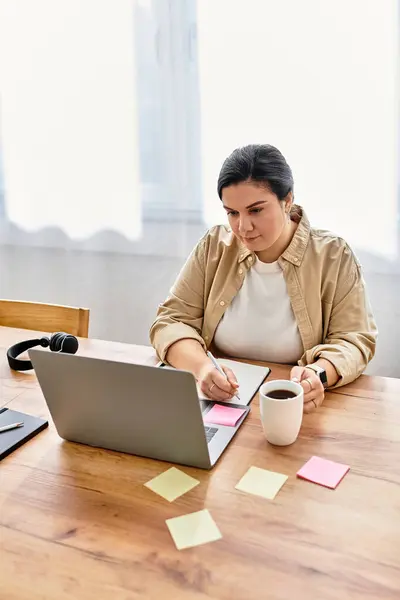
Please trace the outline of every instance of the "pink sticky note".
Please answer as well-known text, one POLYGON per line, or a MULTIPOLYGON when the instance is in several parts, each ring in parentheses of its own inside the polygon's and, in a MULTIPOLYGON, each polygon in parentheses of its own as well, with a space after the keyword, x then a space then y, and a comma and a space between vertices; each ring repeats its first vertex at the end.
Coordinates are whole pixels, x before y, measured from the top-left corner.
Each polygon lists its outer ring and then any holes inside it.
POLYGON ((298 471, 297 476, 304 479, 332 489, 335 489, 339 483, 350 469, 348 465, 338 463, 315 456, 314 456, 298 471))
POLYGON ((204 417, 204 422, 209 423, 222 425, 229 426, 235 426, 238 421, 245 411, 245 410, 237 408, 215 404, 211 409, 204 417))

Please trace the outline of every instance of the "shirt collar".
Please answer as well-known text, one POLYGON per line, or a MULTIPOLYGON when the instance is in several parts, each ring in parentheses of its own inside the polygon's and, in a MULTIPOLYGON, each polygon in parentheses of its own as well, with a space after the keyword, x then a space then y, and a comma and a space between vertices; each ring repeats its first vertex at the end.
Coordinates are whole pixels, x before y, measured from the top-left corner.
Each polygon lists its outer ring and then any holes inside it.
MULTIPOLYGON (((308 243, 310 235, 310 223, 303 209, 299 205, 293 204, 291 211, 291 219, 298 223, 297 229, 289 245, 278 260, 283 259, 297 266, 301 265, 308 243)), ((240 243, 238 262, 241 263, 249 256, 254 254, 241 242, 240 243)))
POLYGON ((244 261, 248 256, 253 255, 253 254, 241 241, 240 244, 238 262, 240 263, 244 261))

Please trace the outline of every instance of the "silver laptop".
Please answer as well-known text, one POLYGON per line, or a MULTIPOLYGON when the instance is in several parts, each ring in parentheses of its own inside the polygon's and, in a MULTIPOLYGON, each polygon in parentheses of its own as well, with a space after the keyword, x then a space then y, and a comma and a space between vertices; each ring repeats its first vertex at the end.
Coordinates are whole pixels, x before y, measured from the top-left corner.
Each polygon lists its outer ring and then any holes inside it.
POLYGON ((29 354, 58 434, 66 440, 190 466, 208 469, 214 465, 236 433, 249 412, 249 406, 228 405, 243 409, 244 413, 234 427, 204 424, 203 417, 215 403, 211 401, 199 400, 194 376, 188 372, 82 356, 57 353, 39 349, 31 349, 29 354))

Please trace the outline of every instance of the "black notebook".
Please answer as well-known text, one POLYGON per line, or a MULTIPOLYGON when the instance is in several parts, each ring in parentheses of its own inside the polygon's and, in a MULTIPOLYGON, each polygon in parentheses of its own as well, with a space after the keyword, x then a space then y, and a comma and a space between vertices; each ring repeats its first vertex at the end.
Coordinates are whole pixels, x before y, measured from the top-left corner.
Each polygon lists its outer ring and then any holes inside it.
POLYGON ((0 427, 6 425, 18 422, 24 422, 23 426, 11 430, 0 432, 0 460, 4 458, 16 449, 25 443, 48 426, 48 421, 40 418, 16 411, 5 408, 1 408, 0 411, 0 427))

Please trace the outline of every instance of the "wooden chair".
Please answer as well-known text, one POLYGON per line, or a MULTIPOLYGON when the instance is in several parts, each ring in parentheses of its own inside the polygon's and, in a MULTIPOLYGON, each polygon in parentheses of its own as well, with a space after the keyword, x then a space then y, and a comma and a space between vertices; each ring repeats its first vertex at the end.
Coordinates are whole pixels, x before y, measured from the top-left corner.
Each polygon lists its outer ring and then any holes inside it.
POLYGON ((52 333, 62 331, 80 337, 88 338, 89 320, 90 309, 23 301, 0 300, 0 326, 4 326, 38 331, 52 333))

